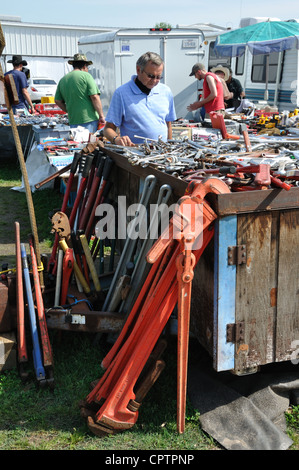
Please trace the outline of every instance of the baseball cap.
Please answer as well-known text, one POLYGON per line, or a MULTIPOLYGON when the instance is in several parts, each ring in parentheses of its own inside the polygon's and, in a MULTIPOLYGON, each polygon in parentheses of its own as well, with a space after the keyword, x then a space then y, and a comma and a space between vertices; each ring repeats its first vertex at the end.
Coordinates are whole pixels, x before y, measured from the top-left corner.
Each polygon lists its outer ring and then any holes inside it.
POLYGON ((205 70, 205 68, 204 64, 201 63, 197 63, 193 65, 191 73, 190 72, 189 76, 194 76, 197 71, 200 70, 205 70))

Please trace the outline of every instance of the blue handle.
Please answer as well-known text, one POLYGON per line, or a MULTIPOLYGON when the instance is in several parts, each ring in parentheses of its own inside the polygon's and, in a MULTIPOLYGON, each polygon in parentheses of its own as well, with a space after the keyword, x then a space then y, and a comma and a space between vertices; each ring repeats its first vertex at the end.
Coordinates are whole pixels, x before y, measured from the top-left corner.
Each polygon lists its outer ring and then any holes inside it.
POLYGON ((26 252, 24 244, 21 244, 21 253, 23 269, 28 305, 30 321, 32 339, 33 343, 33 357, 34 365, 36 376, 38 380, 45 380, 45 372, 43 367, 39 342, 36 320, 34 305, 31 287, 30 277, 29 272, 26 252))

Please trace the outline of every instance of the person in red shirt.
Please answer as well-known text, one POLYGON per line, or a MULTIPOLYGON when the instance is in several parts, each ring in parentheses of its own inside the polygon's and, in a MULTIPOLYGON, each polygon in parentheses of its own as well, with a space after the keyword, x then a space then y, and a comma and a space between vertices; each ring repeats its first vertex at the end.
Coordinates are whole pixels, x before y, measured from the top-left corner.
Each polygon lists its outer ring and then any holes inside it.
POLYGON ((211 111, 220 112, 225 114, 225 109, 223 93, 223 86, 220 78, 216 74, 209 72, 207 72, 204 65, 200 63, 196 63, 192 68, 192 70, 189 76, 195 76, 196 79, 201 80, 203 79, 203 98, 191 104, 187 107, 188 111, 194 111, 204 106, 206 113, 210 114, 211 111))

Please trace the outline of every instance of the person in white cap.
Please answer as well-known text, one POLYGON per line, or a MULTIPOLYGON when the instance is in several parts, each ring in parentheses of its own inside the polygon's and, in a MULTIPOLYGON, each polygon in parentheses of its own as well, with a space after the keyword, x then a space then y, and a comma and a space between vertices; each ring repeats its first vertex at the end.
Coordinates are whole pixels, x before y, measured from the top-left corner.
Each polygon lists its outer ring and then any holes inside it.
POLYGON ((229 70, 228 68, 221 65, 219 65, 211 69, 211 72, 214 73, 221 78, 222 83, 223 87, 223 91, 224 103, 226 107, 231 107, 227 105, 228 101, 232 99, 233 97, 233 93, 229 91, 227 84, 227 80, 229 79, 229 70))
POLYGON ((5 73, 5 75, 12 74, 18 95, 19 103, 15 105, 12 105, 12 109, 15 115, 18 109, 28 113, 28 108, 31 113, 34 109, 29 93, 27 89, 28 85, 27 79, 25 73, 22 71, 23 67, 27 65, 27 61, 23 60, 21 55, 13 55, 11 60, 6 61, 13 64, 13 69, 5 73))
POLYGON ((73 70, 67 74, 59 81, 55 95, 55 103, 64 111, 68 114, 69 124, 71 128, 81 126, 87 128, 90 133, 95 133, 99 127, 104 126, 105 122, 100 96, 100 92, 96 83, 89 71, 88 66, 92 64, 92 61, 87 60, 86 56, 82 54, 75 54, 73 58, 67 62, 73 66, 73 70))

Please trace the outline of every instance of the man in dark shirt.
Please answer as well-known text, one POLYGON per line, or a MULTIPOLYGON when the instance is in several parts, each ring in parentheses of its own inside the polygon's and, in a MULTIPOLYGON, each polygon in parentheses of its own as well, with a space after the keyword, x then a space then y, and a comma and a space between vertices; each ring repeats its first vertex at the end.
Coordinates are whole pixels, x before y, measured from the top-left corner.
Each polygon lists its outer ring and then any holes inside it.
POLYGON ((227 66, 227 67, 229 71, 229 77, 226 83, 229 91, 233 93, 233 98, 230 99, 225 101, 227 109, 228 108, 233 108, 237 109, 240 105, 241 99, 245 97, 245 93, 239 80, 235 78, 232 77, 232 70, 231 68, 227 66))
POLYGON ((15 113, 19 110, 28 110, 28 107, 33 113, 33 105, 29 93, 27 89, 28 85, 27 79, 25 74, 22 70, 27 64, 26 60, 22 60, 22 56, 18 55, 14 55, 11 60, 8 60, 8 63, 13 63, 13 70, 9 71, 4 75, 12 74, 13 76, 16 88, 18 94, 19 102, 18 104, 12 106, 13 112, 15 113))

